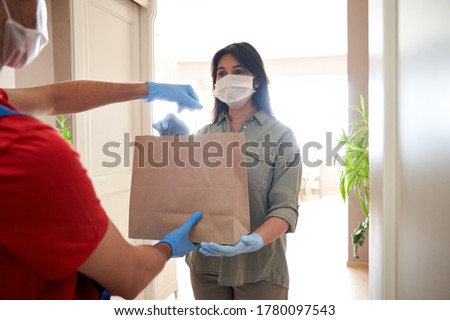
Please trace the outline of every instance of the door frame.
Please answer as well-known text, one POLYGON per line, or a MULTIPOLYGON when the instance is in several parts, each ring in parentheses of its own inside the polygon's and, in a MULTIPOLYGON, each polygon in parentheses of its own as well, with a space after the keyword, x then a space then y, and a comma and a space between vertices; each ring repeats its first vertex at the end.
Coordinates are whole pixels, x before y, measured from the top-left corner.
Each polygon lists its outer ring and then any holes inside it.
MULTIPOLYGON (((71 49, 71 80, 85 80, 89 78, 87 55, 88 46, 87 37, 87 5, 90 0, 70 0, 70 15, 72 23, 70 25, 71 49)), ((144 0, 129 0, 133 1, 139 5, 140 31, 139 37, 140 47, 140 81, 154 80, 154 22, 156 15, 156 1, 144 0)), ((82 163, 86 166, 89 176, 92 176, 92 167, 88 157, 90 145, 88 139, 77 139, 77 132, 87 133, 89 130, 89 112, 77 113, 74 118, 72 131, 74 136, 73 143, 75 149, 79 152, 82 163)), ((139 109, 134 120, 135 127, 140 129, 138 133, 143 134, 151 134, 152 112, 152 105, 145 104, 142 100, 135 102, 139 104, 139 109)))

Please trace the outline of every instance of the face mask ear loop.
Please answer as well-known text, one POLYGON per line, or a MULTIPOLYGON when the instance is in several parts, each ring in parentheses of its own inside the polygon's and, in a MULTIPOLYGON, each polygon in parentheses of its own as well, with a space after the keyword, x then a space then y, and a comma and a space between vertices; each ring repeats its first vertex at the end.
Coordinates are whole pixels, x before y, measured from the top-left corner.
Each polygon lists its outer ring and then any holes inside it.
POLYGON ((8 7, 6 3, 6 0, 2 0, 6 15, 7 15, 7 20, 12 20, 8 7))

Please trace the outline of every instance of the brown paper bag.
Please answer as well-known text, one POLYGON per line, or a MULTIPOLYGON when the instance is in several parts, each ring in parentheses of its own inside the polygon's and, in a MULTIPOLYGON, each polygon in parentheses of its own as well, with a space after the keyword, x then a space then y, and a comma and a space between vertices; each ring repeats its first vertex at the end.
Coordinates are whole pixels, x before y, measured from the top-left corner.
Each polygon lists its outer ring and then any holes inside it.
POLYGON ((235 244, 242 235, 249 233, 250 227, 247 170, 244 164, 245 156, 241 149, 245 141, 243 133, 214 133, 186 136, 136 136, 130 200, 129 238, 158 240, 174 229, 182 225, 194 211, 201 211, 203 216, 199 223, 192 229, 190 237, 193 242, 211 241, 223 244, 235 244))

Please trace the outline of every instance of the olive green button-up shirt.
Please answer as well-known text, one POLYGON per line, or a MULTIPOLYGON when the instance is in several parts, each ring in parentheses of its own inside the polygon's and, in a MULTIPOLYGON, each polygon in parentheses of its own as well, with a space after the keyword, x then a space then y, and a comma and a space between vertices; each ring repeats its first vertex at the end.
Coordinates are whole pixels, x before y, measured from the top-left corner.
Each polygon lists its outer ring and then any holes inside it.
MULTIPOLYGON (((277 217, 285 220, 289 225, 288 232, 295 232, 298 215, 298 197, 301 179, 301 159, 299 150, 292 130, 287 127, 263 111, 258 111, 244 122, 240 130, 245 133, 245 139, 248 146, 246 154, 248 167, 247 171, 248 179, 251 231, 255 231, 265 220, 271 217, 277 217)), ((219 284, 227 286, 235 286, 265 280, 287 288, 289 287, 289 278, 286 257, 286 235, 283 235, 276 240, 255 252, 237 255, 233 257, 206 257, 196 250, 186 257, 186 261, 194 273, 219 275, 219 284)), ((209 133, 230 132, 230 121, 227 115, 223 115, 217 123, 208 125, 201 129, 199 133, 209 133)))

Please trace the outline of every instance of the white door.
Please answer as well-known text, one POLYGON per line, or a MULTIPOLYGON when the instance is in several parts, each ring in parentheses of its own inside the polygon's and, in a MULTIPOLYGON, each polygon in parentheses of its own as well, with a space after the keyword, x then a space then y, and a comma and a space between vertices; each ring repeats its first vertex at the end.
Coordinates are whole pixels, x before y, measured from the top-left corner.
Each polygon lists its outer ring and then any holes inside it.
MULTIPOLYGON (((127 0, 87 0, 73 2, 75 15, 74 16, 74 79, 102 80, 117 82, 136 82, 140 80, 139 59, 139 8, 134 2, 127 0), (77 16, 78 9, 82 15, 77 16)), ((98 196, 111 219, 123 234, 127 234, 127 220, 128 204, 131 176, 130 159, 124 159, 124 150, 123 146, 124 134, 128 134, 131 138, 140 132, 140 112, 139 102, 126 102, 112 105, 76 115, 75 134, 75 145, 94 183, 98 196), (107 167, 101 163, 110 162, 110 158, 104 155, 103 148, 111 142, 120 143, 122 147, 109 150, 119 154, 122 159, 116 167, 107 167)))
MULTIPOLYGON (((136 135, 148 132, 150 125, 149 106, 143 106, 141 101, 132 101, 107 106, 76 115, 75 122, 74 143, 93 181, 97 193, 106 212, 125 238, 132 243, 137 242, 128 238, 128 219, 133 149, 131 143, 136 135), (110 156, 111 152, 115 153, 114 157, 110 156), (115 161, 116 165, 111 166, 115 161)), ((140 5, 130 0, 72 0, 73 24, 73 79, 99 80, 117 82, 140 82, 142 72, 146 78, 149 74, 147 62, 141 67, 141 52, 148 52, 148 40, 142 40, 144 48, 140 47, 142 36, 139 29, 147 25, 141 20, 150 14, 143 14, 140 5)), ((158 288, 158 281, 154 281, 140 298, 161 298, 159 291, 168 289, 158 288)), ((168 277, 176 282, 176 273, 168 277)), ((175 270, 172 262, 166 269, 175 270)))

